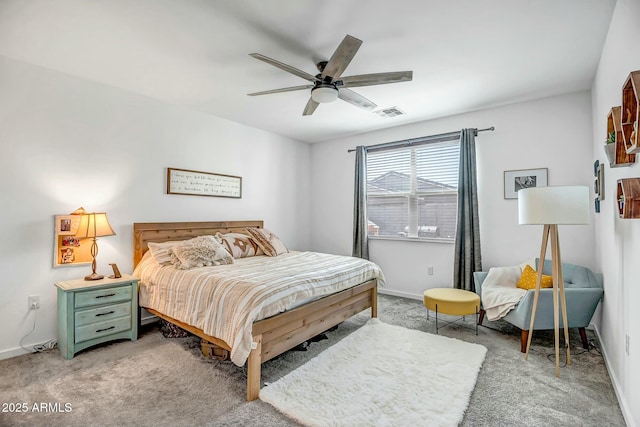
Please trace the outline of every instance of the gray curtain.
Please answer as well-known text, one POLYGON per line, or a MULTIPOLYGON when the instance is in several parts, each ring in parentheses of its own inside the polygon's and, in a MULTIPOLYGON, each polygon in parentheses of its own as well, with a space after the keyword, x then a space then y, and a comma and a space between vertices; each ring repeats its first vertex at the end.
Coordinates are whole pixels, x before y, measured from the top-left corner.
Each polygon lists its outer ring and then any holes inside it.
POLYGON ((368 225, 366 207, 366 188, 367 182, 366 159, 366 150, 364 146, 358 146, 356 149, 355 172, 354 198, 353 243, 352 256, 369 259, 368 242, 368 225))
POLYGON ((458 210, 455 243, 454 276, 453 288, 475 291, 475 286, 473 282, 473 271, 482 271, 478 212, 475 141, 476 129, 462 129, 461 134, 458 191, 458 210))

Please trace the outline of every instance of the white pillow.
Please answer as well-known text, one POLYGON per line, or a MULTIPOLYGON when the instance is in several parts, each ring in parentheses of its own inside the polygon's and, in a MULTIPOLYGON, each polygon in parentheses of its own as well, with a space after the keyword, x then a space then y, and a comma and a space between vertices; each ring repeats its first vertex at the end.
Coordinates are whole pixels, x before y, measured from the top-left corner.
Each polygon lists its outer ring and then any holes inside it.
POLYGON ((147 245, 152 256, 154 257, 158 264, 163 266, 172 264, 171 253, 172 255, 172 248, 184 244, 184 241, 171 241, 158 243, 154 242, 148 242, 147 245))
POLYGON ((182 245, 172 247, 172 264, 179 269, 184 269, 233 263, 234 259, 227 251, 224 246, 220 243, 212 236, 199 236, 184 242, 182 245))

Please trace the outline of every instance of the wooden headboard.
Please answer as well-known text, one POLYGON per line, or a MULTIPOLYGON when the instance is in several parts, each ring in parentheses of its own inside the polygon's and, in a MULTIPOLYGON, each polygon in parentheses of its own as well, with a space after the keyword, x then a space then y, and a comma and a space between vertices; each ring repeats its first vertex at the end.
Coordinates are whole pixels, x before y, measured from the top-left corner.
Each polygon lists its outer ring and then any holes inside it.
POLYGON ((214 235, 218 232, 224 233, 235 232, 246 234, 244 231, 247 227, 263 228, 263 220, 253 220, 249 221, 200 222, 174 222, 152 223, 134 223, 134 255, 133 264, 134 269, 148 249, 147 242, 159 242, 183 240, 189 239, 201 235, 214 235))

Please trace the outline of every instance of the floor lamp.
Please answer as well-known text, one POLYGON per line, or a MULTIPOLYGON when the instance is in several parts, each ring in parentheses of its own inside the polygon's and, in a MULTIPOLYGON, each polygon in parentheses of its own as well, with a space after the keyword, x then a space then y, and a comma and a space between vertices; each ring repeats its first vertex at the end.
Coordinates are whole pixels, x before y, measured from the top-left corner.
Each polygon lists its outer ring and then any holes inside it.
POLYGON ((569 337, 564 286, 561 264, 560 246, 558 232, 558 225, 579 224, 589 224, 589 188, 585 186, 557 186, 553 187, 537 187, 518 190, 518 197, 519 224, 544 225, 536 284, 525 356, 527 360, 533 332, 542 275, 548 239, 551 243, 551 259, 552 265, 554 321, 556 368, 556 376, 559 377, 559 302, 561 307, 567 357, 567 365, 570 365, 569 337))

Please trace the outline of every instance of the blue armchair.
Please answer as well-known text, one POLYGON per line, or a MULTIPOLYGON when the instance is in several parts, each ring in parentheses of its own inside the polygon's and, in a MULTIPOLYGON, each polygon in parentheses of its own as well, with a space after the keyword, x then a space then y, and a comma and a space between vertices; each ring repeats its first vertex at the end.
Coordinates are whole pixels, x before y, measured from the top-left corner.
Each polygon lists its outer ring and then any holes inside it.
MULTIPOLYGON (((572 264, 562 263, 562 269, 565 291, 568 328, 578 328, 584 348, 589 349, 585 329, 589 324, 597 306, 603 295, 603 282, 602 275, 593 273, 589 268, 572 264)), ((529 331, 534 294, 535 290, 529 290, 518 304, 502 319, 521 329, 521 351, 526 353, 526 347, 529 331)), ((541 289, 537 309, 534 326, 534 330, 541 330, 554 329, 552 289, 541 289)), ((474 272, 475 291, 482 299, 482 284, 489 272, 474 272)), ((552 264, 550 260, 545 260, 542 274, 551 275, 552 264)), ((478 323, 481 325, 484 319, 484 311, 481 307, 478 323)), ((560 328, 564 328, 563 317, 559 315, 560 328)), ((539 259, 535 258, 536 270, 539 264, 539 259)))

